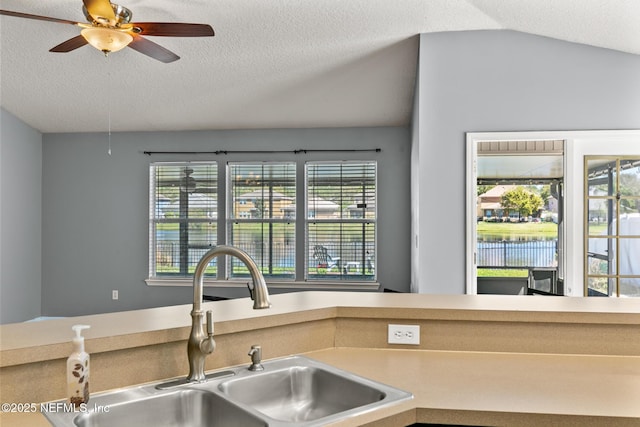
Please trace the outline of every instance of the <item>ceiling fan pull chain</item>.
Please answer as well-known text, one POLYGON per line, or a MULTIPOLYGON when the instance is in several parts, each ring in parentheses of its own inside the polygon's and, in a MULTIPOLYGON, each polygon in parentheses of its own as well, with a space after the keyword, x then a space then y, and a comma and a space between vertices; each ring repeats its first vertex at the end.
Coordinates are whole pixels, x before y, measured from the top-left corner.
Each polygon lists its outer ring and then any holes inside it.
POLYGON ((105 55, 107 63, 107 86, 108 90, 107 97, 108 119, 108 154, 110 157, 112 153, 111 146, 111 72, 109 56, 105 55))
POLYGON ((110 157, 112 153, 111 146, 111 113, 109 110, 108 119, 109 124, 108 137, 108 154, 110 157))

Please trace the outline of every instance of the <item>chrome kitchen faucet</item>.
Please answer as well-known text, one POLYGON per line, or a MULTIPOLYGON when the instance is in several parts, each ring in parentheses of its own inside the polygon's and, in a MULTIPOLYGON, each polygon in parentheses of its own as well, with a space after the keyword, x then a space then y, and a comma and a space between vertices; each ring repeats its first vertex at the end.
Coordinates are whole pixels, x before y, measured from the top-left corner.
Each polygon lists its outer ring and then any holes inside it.
POLYGON ((203 324, 203 312, 201 307, 203 296, 203 278, 205 270, 212 259, 221 255, 229 255, 234 256, 242 261, 248 269, 252 278, 253 286, 248 285, 251 298, 254 302, 253 309, 262 309, 271 307, 268 290, 264 277, 254 260, 244 251, 233 246, 220 245, 212 248, 199 261, 194 272, 193 283, 194 296, 191 314, 192 320, 192 326, 188 344, 189 373, 187 377, 187 382, 201 382, 205 381, 204 367, 206 356, 215 350, 212 311, 208 310, 206 314, 207 324, 207 331, 205 335, 203 324))

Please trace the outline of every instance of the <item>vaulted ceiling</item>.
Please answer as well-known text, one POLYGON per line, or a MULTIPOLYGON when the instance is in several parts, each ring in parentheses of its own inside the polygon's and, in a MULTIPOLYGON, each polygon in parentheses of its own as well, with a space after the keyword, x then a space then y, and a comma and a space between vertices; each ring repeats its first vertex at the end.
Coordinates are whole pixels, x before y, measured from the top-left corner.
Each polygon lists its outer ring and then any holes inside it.
MULTIPOLYGON (((282 0, 219 0, 213 1, 122 0, 133 13, 133 21, 210 23, 216 33, 215 37, 195 38, 149 37, 180 56, 180 60, 166 65, 128 48, 106 56, 88 45, 68 53, 49 53, 50 48, 78 34, 79 28, 72 25, 4 16, 0 17, 0 106, 41 132, 105 132, 110 124, 112 131, 141 131, 406 125, 410 122, 419 33, 484 29, 511 29, 640 55, 640 2, 636 0, 329 0, 300 1, 282 0)), ((81 0, 1 0, 1 9, 84 22, 81 0)))

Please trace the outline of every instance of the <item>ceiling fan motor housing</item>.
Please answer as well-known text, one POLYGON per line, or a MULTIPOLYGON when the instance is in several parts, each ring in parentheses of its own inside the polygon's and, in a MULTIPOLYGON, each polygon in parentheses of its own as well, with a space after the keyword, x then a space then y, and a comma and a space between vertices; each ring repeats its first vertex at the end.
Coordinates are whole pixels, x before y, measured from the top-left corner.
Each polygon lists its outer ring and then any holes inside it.
POLYGON ((132 14, 131 10, 123 6, 117 4, 111 3, 112 8, 115 16, 115 22, 111 22, 110 18, 98 16, 92 16, 83 4, 82 10, 86 18, 90 23, 94 23, 98 25, 104 25, 109 26, 118 27, 124 24, 128 24, 132 18, 132 14))

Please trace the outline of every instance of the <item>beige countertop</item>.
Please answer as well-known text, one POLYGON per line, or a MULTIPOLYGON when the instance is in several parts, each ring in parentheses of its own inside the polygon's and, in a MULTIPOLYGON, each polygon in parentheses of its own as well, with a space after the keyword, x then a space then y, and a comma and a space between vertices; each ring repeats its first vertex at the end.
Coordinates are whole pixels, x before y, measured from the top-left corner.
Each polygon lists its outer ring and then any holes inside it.
MULTIPOLYGON (((223 344, 210 359, 214 368, 242 363, 247 344, 262 343, 266 358, 298 352, 352 372, 414 393, 415 399, 338 424, 342 426, 397 426, 418 422, 453 423, 473 422, 482 425, 640 425, 640 315, 640 299, 440 295, 340 292, 303 292, 272 296, 273 307, 268 310, 252 310, 248 299, 203 303, 203 309, 213 309, 216 334, 223 344), (424 341, 419 348, 390 348, 386 343, 386 324, 396 319, 421 324, 424 341), (241 358, 225 358, 232 352, 241 358)), ((48 376, 46 384, 58 387, 70 349, 71 325, 81 323, 92 325, 85 333, 87 350, 95 357, 95 384, 109 384, 113 364, 161 353, 164 357, 148 379, 139 382, 181 374, 185 364, 184 344, 191 328, 190 305, 174 306, 0 326, 0 363, 3 397, 20 396, 19 402, 31 395, 17 389, 18 378, 48 376), (169 366, 175 373, 167 374, 169 366)), ((0 414, 1 426, 49 425, 41 414, 5 414, 0 414)), ((104 390, 118 385, 111 385, 93 390, 104 390)), ((125 377, 132 372, 119 370, 125 377)))
POLYGON ((417 409, 416 420, 420 422, 441 423, 475 422, 479 425, 587 425, 640 425, 640 357, 626 356, 589 356, 567 355, 398 350, 337 348, 310 353, 308 356, 343 369, 414 393, 414 400, 337 425, 356 426, 417 409))
MULTIPOLYGON (((324 318, 342 316, 369 318, 383 318, 401 314, 404 319, 425 319, 522 322, 619 324, 640 325, 640 299, 628 298, 581 298, 489 295, 444 295, 338 292, 299 292, 272 296, 273 308, 266 310, 252 310, 249 298, 203 303, 203 310, 212 310, 217 334, 232 333, 267 326, 275 326, 324 318)), ((91 329, 83 331, 87 344, 94 352, 112 350, 188 338, 191 322, 190 314, 191 304, 75 317, 35 322, 0 325, 0 367, 35 361, 67 357, 72 334, 71 326, 79 323, 91 325, 91 329)))

